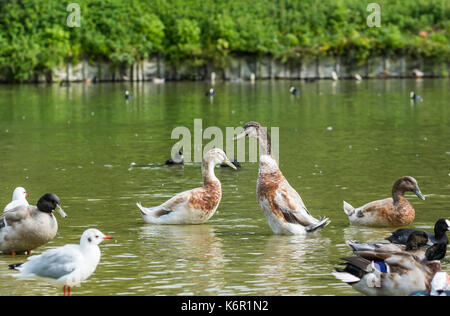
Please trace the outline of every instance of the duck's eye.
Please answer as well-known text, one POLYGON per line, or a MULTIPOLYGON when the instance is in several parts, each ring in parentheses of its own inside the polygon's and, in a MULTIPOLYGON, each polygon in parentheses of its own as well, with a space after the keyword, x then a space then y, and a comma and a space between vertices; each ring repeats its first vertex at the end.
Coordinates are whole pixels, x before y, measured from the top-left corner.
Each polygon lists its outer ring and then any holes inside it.
POLYGON ((88 241, 91 242, 93 240, 89 237, 88 236, 88 241))
POLYGON ((98 239, 100 237, 97 235, 94 237, 98 239))

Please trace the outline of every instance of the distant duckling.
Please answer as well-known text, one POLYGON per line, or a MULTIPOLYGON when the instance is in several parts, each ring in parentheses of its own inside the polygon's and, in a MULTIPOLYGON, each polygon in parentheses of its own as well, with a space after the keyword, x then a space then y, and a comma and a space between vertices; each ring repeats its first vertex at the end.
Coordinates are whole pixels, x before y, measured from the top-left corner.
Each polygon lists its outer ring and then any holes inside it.
POLYGON ((213 88, 211 88, 204 94, 207 96, 211 97, 215 97, 216 95, 216 94, 213 88))
POLYGON ((292 86, 291 86, 289 91, 291 91, 289 92, 293 95, 300 95, 300 91, 294 87, 292 86))
POLYGON ((423 101, 423 97, 417 94, 413 91, 411 91, 410 94, 410 99, 414 101, 423 101))
POLYGON ((183 159, 183 155, 181 151, 177 152, 179 153, 176 153, 165 162, 165 165, 182 165, 184 164, 183 159))

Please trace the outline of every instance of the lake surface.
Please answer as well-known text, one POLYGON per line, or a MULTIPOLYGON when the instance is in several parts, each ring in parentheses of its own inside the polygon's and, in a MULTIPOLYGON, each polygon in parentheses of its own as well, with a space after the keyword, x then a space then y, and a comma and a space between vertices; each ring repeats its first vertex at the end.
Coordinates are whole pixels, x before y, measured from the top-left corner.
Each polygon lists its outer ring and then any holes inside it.
MULTIPOLYGON (((422 201, 412 194, 406 195, 416 208, 416 219, 411 226, 431 230, 437 218, 450 218, 450 87, 448 79, 424 80, 380 80, 301 83, 285 81, 272 81, 215 84, 217 96, 213 99, 203 96, 210 84, 193 82, 156 85, 151 83, 101 84, 96 85, 74 84, 67 88, 56 85, 0 85, 0 206, 10 202, 13 188, 24 186, 30 195, 29 201, 34 205, 43 193, 54 192, 60 197, 64 209, 69 216, 65 220, 58 216, 59 230, 53 242, 34 250, 34 254, 68 243, 77 243, 82 232, 89 227, 95 227, 116 239, 102 243, 102 260, 96 271, 81 287, 73 289, 72 295, 361 295, 349 286, 338 281, 330 273, 342 257, 352 255, 345 240, 382 241, 393 229, 351 227, 342 209, 342 200, 358 206, 373 200, 389 197, 394 181, 405 174, 415 177, 427 200, 422 201), (207 224, 187 226, 157 226, 145 224, 135 204, 139 201, 145 206, 157 206, 178 192, 201 186, 200 163, 187 163, 184 167, 163 165, 176 141, 171 138, 171 131, 178 126, 185 126, 193 132, 194 119, 202 119, 203 128, 214 126, 221 128, 241 126, 252 119, 268 127, 279 127, 280 168, 290 183, 300 194, 313 216, 326 215, 332 223, 320 232, 306 236, 274 236, 256 201, 257 163, 243 162, 240 170, 216 168, 216 175, 222 181, 223 196, 217 212, 207 224), (424 102, 411 103, 408 94, 413 90, 424 97, 424 102), (288 93, 290 85, 296 85, 302 94, 296 97, 288 93), (126 88, 135 96, 129 102, 123 98, 126 88)), ((16 281, 7 265, 25 260, 26 256, 0 256, 0 295, 62 295, 62 289, 41 281, 16 281)), ((442 262, 444 270, 450 271, 450 262, 447 256, 442 262)))

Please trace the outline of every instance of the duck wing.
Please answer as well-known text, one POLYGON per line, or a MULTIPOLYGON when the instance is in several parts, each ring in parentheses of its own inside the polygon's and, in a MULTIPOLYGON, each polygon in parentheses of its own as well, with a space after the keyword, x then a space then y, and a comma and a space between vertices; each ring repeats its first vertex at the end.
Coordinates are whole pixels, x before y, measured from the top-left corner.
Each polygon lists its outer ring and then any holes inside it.
POLYGON ((277 189, 276 189, 273 201, 275 206, 279 209, 282 215, 287 222, 301 225, 305 227, 309 227, 311 231, 319 227, 317 226, 324 227, 330 221, 326 218, 317 219, 312 216, 306 207, 302 199, 295 189, 292 188, 285 178, 284 181, 281 181, 277 189))
POLYGON ((21 222, 23 220, 32 216, 32 212, 37 207, 33 206, 27 206, 21 205, 4 213, 0 218, 0 229, 6 226, 12 226, 16 224, 21 222))

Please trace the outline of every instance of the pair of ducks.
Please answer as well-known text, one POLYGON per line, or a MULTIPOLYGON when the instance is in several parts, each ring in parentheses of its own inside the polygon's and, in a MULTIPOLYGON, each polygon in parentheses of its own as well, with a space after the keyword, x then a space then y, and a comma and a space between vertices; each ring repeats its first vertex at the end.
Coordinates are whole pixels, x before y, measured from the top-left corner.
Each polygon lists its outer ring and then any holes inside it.
MULTIPOLYGON (((52 212, 56 210, 62 217, 68 217, 60 205, 60 199, 54 193, 48 193, 41 197, 36 206, 30 206, 27 200, 28 194, 24 188, 19 187, 14 190, 12 201, 4 208, 4 213, 0 218, 0 250, 4 253, 13 255, 23 253, 30 255, 32 250, 49 242, 55 237, 58 229, 58 223, 52 212)), ((95 270, 100 261, 101 253, 98 245, 104 240, 113 238, 95 229, 87 229, 81 236, 79 245, 71 244, 48 250, 39 255, 29 257, 25 263, 13 264, 9 267, 20 272, 14 276, 20 278, 45 278, 63 286, 64 295, 71 295, 71 287, 80 285, 82 281, 86 280, 95 270)))
POLYGON ((440 260, 445 257, 448 241, 446 233, 450 228, 450 220, 440 219, 435 223, 434 234, 414 229, 400 229, 394 232, 387 238, 391 243, 376 242, 372 243, 362 243, 347 241, 347 245, 353 250, 354 256, 341 258, 344 262, 344 268, 336 268, 332 273, 336 278, 350 285, 359 292, 371 296, 429 295, 434 296, 450 296, 450 278, 446 272, 442 272, 440 260), (419 248, 431 244, 426 251, 419 248))
MULTIPOLYGON (((272 154, 270 138, 266 129, 256 122, 250 122, 245 125, 241 134, 235 137, 235 140, 248 136, 258 139, 260 146, 260 159, 257 186, 258 203, 267 219, 269 226, 275 234, 300 234, 318 231, 330 223, 327 217, 317 219, 310 214, 299 194, 290 185, 279 169, 278 165, 272 154)), ((154 224, 197 224, 206 222, 215 212, 221 199, 221 185, 214 173, 214 166, 224 162, 229 163, 229 159, 221 149, 213 149, 206 154, 202 163, 202 172, 204 184, 202 187, 180 193, 158 207, 144 208, 140 203, 137 204, 145 221, 154 224)), ((415 214, 414 209, 411 204, 404 196, 405 191, 412 191, 420 198, 425 199, 421 192, 415 179, 407 176, 397 180, 394 184, 391 198, 369 203, 356 209, 344 201, 344 210, 352 224, 371 226, 403 226, 408 225, 413 221, 415 214)))
MULTIPOLYGON (((246 136, 257 138, 261 146, 260 162, 257 191, 259 204, 265 215, 272 230, 277 234, 298 234, 317 231, 326 226, 330 221, 326 218, 316 219, 309 213, 300 196, 289 184, 282 174, 272 154, 270 139, 265 128, 255 122, 249 122, 244 127, 244 131, 234 139, 236 140, 246 136)), ((155 224, 199 224, 205 222, 214 215, 222 196, 221 183, 214 173, 214 169, 216 165, 224 163, 230 167, 236 169, 222 150, 215 148, 205 154, 202 163, 203 186, 180 193, 159 206, 148 208, 143 207, 140 203, 137 203, 145 222, 155 224)))

